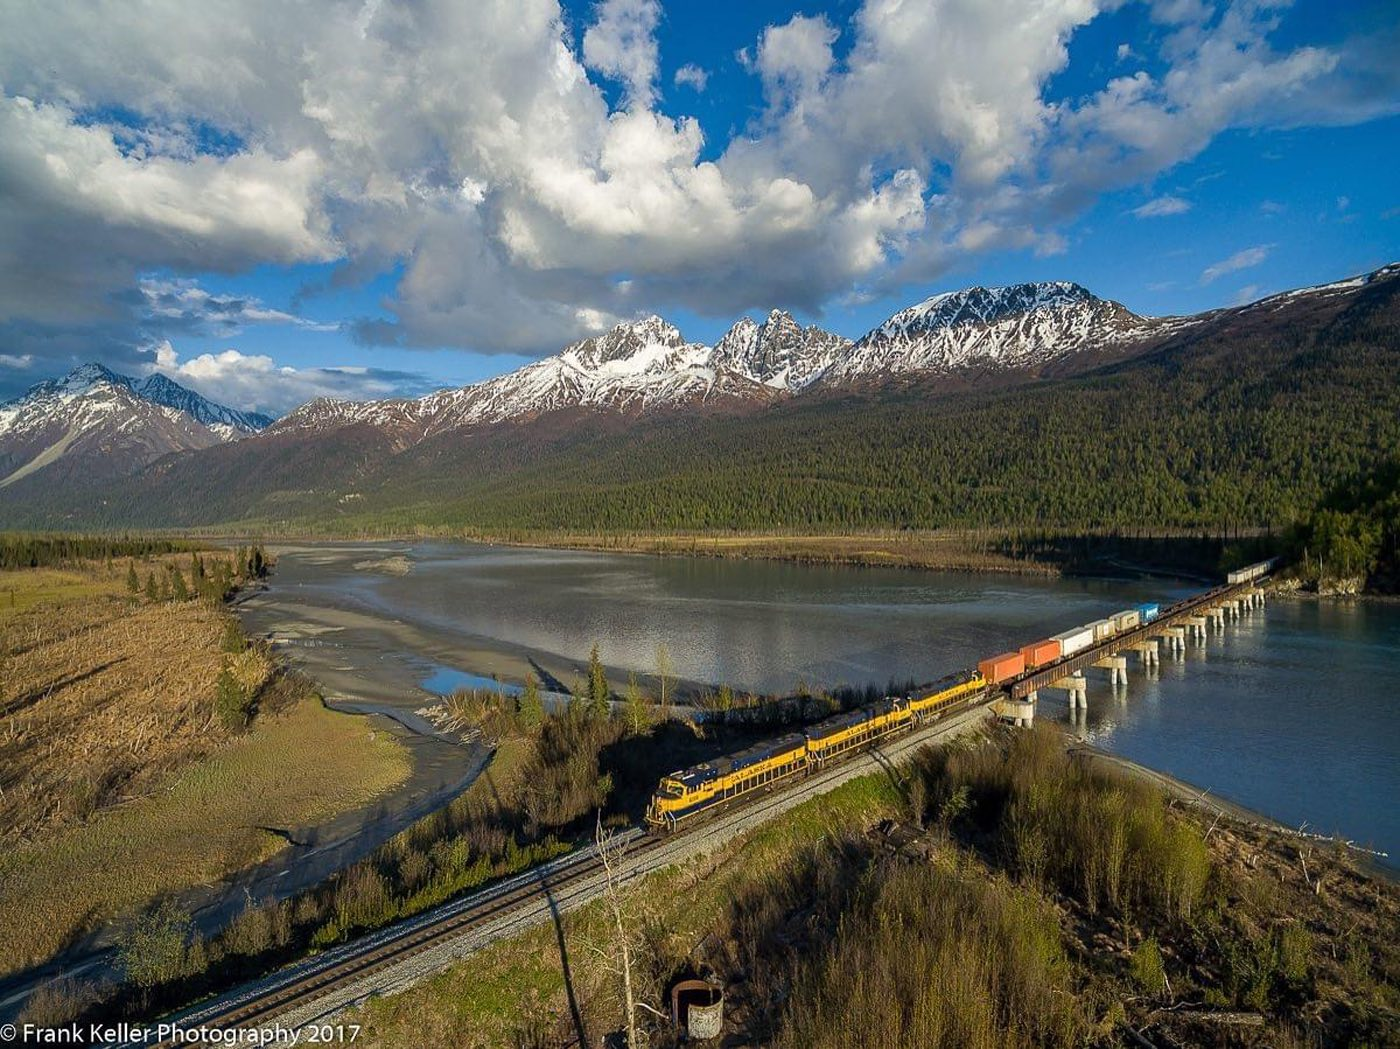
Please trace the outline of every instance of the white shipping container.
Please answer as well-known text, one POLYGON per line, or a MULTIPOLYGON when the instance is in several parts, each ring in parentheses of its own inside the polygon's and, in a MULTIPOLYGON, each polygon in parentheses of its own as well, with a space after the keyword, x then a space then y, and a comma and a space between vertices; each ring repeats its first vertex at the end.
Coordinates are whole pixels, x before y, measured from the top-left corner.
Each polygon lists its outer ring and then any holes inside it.
POLYGON ((1140 622, 1140 613, 1134 608, 1113 613, 1111 617, 1117 631, 1120 632, 1138 626, 1140 622))
POLYGON ((1083 626, 1052 636, 1051 640, 1060 641, 1062 658, 1070 656, 1091 646, 1094 641, 1094 634, 1092 626, 1083 626))
POLYGON ((1111 619, 1102 619, 1087 625, 1093 630, 1094 641, 1098 642, 1112 636, 1116 631, 1116 627, 1114 623, 1111 619))

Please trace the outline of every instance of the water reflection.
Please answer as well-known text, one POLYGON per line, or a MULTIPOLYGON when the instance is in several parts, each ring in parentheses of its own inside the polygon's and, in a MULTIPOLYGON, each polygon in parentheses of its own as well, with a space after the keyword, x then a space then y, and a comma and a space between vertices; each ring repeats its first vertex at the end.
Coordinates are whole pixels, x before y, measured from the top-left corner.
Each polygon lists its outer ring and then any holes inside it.
MULTIPOLYGON (((680 677, 762 691, 933 678, 981 658, 1142 601, 1170 602, 1195 588, 1158 581, 1059 580, 492 548, 465 544, 427 543, 393 547, 414 561, 405 577, 355 571, 356 556, 334 551, 283 558, 270 596, 361 609, 465 638, 561 655, 581 665, 595 642, 608 666, 649 674, 664 643, 680 677)), ((1297 825, 1303 823, 1393 852, 1400 847, 1400 608, 1393 604, 1274 601, 1177 652, 1163 651, 1155 669, 1129 659, 1127 689, 1114 693, 1103 673, 1090 674, 1088 708, 1071 721, 1086 740, 1297 825)), ((1064 694, 1045 691, 1040 714, 1071 723, 1064 694)), ((492 688, 472 673, 487 668, 461 665, 462 681, 492 688)))

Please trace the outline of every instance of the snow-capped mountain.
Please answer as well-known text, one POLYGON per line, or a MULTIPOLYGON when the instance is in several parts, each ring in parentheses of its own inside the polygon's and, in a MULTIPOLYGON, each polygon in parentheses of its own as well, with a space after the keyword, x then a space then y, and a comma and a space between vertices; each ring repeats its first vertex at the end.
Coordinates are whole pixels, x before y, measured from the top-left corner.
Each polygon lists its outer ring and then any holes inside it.
POLYGON ((1075 283, 1051 282, 996 288, 977 287, 938 295, 900 311, 861 338, 824 376, 825 382, 833 385, 873 376, 952 373, 974 369, 1022 369, 1038 367, 1090 350, 1133 343, 1160 331, 1164 322, 1139 317, 1116 302, 1101 299, 1075 283))
POLYGON ((713 347, 687 341, 675 327, 656 315, 625 323, 509 374, 466 387, 435 392, 420 399, 359 403, 313 402, 277 423, 276 430, 368 423, 411 437, 534 417, 564 409, 600 409, 639 414, 684 406, 761 404, 813 390, 917 376, 935 377, 978 369, 1033 369, 1084 351, 1126 347, 1169 329, 1173 322, 1142 318, 1071 283, 1049 283, 973 289, 941 295, 899 312, 856 342, 813 326, 802 328, 788 312, 772 310, 764 321, 741 317, 713 347))
POLYGON ((217 429, 223 427, 245 434, 255 433, 272 424, 273 418, 260 413, 239 411, 214 402, 182 386, 160 373, 155 373, 147 377, 126 380, 137 395, 150 402, 182 411, 204 425, 217 429))
POLYGON ((727 369, 773 389, 795 392, 806 388, 819 379, 851 350, 852 342, 848 339, 813 326, 803 329, 788 312, 774 309, 761 324, 748 317, 741 318, 716 344, 712 357, 716 367, 727 369))
POLYGON ((118 476, 171 452, 204 448, 254 433, 271 421, 264 416, 235 411, 201 397, 163 376, 136 379, 118 374, 99 364, 87 364, 61 378, 38 383, 19 398, 0 405, 0 487, 6 487, 43 470, 46 477, 75 476, 118 476))
POLYGON ((415 431, 424 436, 445 431, 533 417, 569 408, 641 413, 688 404, 698 405, 771 400, 776 391, 789 392, 805 384, 794 377, 806 373, 799 359, 791 363, 792 383, 774 363, 784 351, 800 357, 811 348, 848 342, 816 328, 799 329, 790 316, 776 311, 763 326, 747 322, 754 331, 774 330, 775 339, 756 337, 740 344, 741 321, 716 348, 686 341, 675 327, 656 315, 617 325, 607 333, 572 344, 557 354, 510 373, 466 387, 438 391, 418 399, 352 403, 317 400, 297 410, 276 424, 275 431, 364 423, 406 434, 415 431), (782 328, 780 349, 775 325, 782 328), (794 342, 786 326, 799 333, 794 342))

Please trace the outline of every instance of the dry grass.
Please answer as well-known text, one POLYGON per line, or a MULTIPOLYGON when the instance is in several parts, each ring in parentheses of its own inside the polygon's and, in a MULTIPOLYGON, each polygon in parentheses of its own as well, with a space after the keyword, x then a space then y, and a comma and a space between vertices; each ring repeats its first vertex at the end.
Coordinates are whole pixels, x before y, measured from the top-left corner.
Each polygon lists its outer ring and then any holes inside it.
POLYGON ((944 530, 935 532, 909 531, 871 532, 845 535, 721 534, 611 534, 545 533, 496 541, 565 548, 746 559, 772 559, 814 564, 849 564, 945 570, 1044 575, 1060 574, 1056 565, 1008 556, 997 549, 1001 533, 944 530))
POLYGON ((274 854, 285 842, 260 828, 313 824, 364 802, 404 781, 411 767, 406 751, 391 738, 371 732, 363 719, 326 710, 313 696, 306 696, 280 714, 260 719, 252 731, 172 778, 150 796, 116 807, 40 843, 8 850, 0 858, 0 942, 10 948, 0 960, 0 975, 44 960, 78 932, 162 894, 209 881, 274 854))
MULTIPOLYGON (((216 604, 196 600, 174 603, 133 602, 125 589, 125 562, 108 570, 98 564, 83 570, 6 572, 0 578, 0 594, 14 594, 16 611, 0 622, 0 646, 10 654, 0 707, 0 842, 34 841, 81 820, 106 805, 146 794, 163 775, 211 752, 229 735, 212 716, 215 685, 225 656, 220 649, 229 614, 216 604)), ((255 649, 233 658, 233 670, 249 694, 256 694, 272 677, 272 662, 255 649)), ((139 567, 142 578, 158 564, 139 567)), ((175 558, 175 563, 188 568, 188 558, 175 558)))
MULTIPOLYGON (((1198 907, 1186 912, 1173 891, 1151 906, 1137 900, 1134 920, 1105 917, 1114 899, 1080 878, 1065 876, 1066 894, 1025 869, 1012 841, 1025 813, 1000 819, 1036 772, 1089 795, 1104 784, 1077 781, 1040 737, 1016 747, 959 750, 929 771, 972 788, 951 829, 938 811, 921 837, 905 824, 888 837, 875 824, 904 810, 911 775, 897 791, 886 774, 853 781, 711 857, 649 876, 627 893, 642 999, 658 1009, 669 981, 686 972, 714 972, 727 987, 726 1045, 884 1046, 1113 1046, 1128 1044, 1124 1026, 1146 1030, 1154 1044, 1240 1047, 1398 1044, 1396 935, 1400 896, 1392 885, 1362 876, 1344 859, 1314 848, 1304 866, 1296 844, 1268 831, 1208 824, 1129 783, 1114 784, 1136 803, 1152 804, 1205 840, 1214 872, 1198 907), (1258 1010, 1264 1025, 1244 1030, 1190 1020, 1192 1010, 1258 1010), (983 836, 971 846, 956 833, 991 815, 992 803, 1007 840, 983 836)), ((610 919, 600 902, 484 950, 400 995, 369 1002, 350 1019, 366 1024, 362 1045, 395 1049, 431 1044, 467 1047, 608 1044, 623 1025, 610 919), (582 1036, 565 980, 565 956, 582 1036)), ((675 1046, 674 1035, 653 1021, 648 1045, 675 1046)), ((935 789, 928 794, 949 808, 949 796, 935 789)))
MULTIPOLYGON (((405 780, 411 766, 406 752, 389 737, 374 738, 363 720, 326 711, 303 684, 279 676, 267 655, 256 646, 225 652, 232 616, 215 600, 152 602, 128 593, 126 562, 0 572, 0 816, 0 943, 9 948, 0 960, 0 975, 46 959, 74 937, 159 894, 207 882, 276 852, 282 840, 258 828, 315 823, 354 806, 405 780), (214 712, 217 683, 224 666, 262 711, 247 735, 227 727, 214 712)), ((183 554, 134 562, 140 581, 175 564, 189 579, 190 556, 183 554)))

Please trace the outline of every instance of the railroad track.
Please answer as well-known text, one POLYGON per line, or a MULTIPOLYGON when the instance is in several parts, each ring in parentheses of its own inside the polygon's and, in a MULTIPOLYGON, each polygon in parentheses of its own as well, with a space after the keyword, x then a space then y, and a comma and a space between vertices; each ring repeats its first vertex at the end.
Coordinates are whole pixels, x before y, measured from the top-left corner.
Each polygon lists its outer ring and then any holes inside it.
MULTIPOLYGON (((483 891, 297 963, 219 999, 167 1019, 181 1028, 256 1028, 278 1022, 293 1028, 315 1023, 374 994, 396 991, 472 952, 491 940, 517 932, 591 901, 603 884, 603 866, 592 846, 509 879, 483 891), (438 955, 414 972, 394 972, 432 954, 438 955)), ((853 778, 884 768, 929 742, 980 723, 986 715, 986 696, 913 732, 895 737, 788 787, 738 803, 683 832, 656 838, 633 826, 620 834, 627 846, 620 881, 629 882, 697 854, 701 854, 811 798, 853 778)), ((174 1045, 178 1042, 121 1042, 114 1049, 174 1045)))

